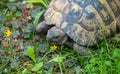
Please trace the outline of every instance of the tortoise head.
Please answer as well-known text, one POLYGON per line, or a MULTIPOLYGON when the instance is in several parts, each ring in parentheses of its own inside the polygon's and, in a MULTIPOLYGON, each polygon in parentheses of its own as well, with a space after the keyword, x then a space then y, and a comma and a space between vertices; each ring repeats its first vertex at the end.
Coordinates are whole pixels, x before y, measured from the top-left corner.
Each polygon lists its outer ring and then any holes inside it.
POLYGON ((46 36, 47 41, 51 44, 59 44, 57 45, 63 44, 67 41, 68 37, 63 31, 55 26, 56 27, 52 27, 52 28, 48 30, 47 37, 46 36))
POLYGON ((48 31, 48 29, 49 29, 54 25, 47 25, 45 21, 40 22, 37 26, 36 29, 37 32, 42 33, 43 31, 43 33, 48 31))

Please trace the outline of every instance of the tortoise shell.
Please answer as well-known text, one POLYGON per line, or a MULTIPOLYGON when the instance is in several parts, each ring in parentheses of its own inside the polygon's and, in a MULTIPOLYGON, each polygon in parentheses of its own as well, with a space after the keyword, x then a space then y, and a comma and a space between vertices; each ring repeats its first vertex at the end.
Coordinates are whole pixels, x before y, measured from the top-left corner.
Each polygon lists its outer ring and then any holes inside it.
POLYGON ((53 24, 59 28, 63 31, 72 39, 76 42, 81 45, 89 45, 91 46, 102 40, 104 36, 107 37, 111 35, 112 35, 113 32, 116 32, 118 26, 119 27, 120 27, 120 23, 116 23, 120 21, 120 1, 118 0, 53 0, 47 10, 45 14, 44 15, 45 20, 46 24, 50 25, 54 25, 53 24))

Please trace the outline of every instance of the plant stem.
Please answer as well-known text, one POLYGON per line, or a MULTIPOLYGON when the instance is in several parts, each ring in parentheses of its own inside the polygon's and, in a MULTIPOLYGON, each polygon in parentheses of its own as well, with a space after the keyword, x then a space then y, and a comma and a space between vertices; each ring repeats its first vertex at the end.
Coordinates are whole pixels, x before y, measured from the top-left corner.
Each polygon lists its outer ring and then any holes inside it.
POLYGON ((63 74, 62 68, 60 63, 58 63, 59 65, 61 74, 63 74))

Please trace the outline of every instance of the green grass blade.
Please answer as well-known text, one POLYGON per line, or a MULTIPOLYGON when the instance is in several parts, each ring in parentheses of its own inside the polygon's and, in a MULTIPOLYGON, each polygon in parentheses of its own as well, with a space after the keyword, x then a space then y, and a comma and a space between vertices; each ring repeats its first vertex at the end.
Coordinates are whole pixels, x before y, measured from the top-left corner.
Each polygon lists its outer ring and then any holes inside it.
POLYGON ((50 2, 48 1, 50 0, 44 0, 44 2, 47 6, 48 7, 50 2))
POLYGON ((38 23, 39 21, 39 19, 41 16, 45 11, 46 10, 43 10, 37 14, 34 21, 35 28, 38 23))
POLYGON ((45 2, 42 0, 26 0, 26 2, 35 3, 42 3, 47 9, 48 5, 48 1, 45 1, 45 2))
POLYGON ((41 3, 43 1, 41 0, 26 0, 26 2, 37 3, 41 3))

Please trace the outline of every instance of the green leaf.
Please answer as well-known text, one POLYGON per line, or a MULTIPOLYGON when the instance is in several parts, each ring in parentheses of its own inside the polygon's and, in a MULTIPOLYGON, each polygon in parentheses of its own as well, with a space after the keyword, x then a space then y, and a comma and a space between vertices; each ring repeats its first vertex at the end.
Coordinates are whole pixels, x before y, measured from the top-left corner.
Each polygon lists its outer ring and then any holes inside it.
POLYGON ((116 66, 117 68, 116 69, 118 70, 116 70, 118 74, 120 74, 120 62, 118 62, 116 66))
POLYGON ((48 51, 49 45, 50 44, 45 44, 41 43, 43 44, 39 44, 38 51, 39 49, 40 53, 44 53, 48 51))
POLYGON ((76 74, 80 74, 80 73, 82 69, 81 70, 80 66, 76 66, 74 69, 76 72, 76 74))
POLYGON ((15 2, 17 0, 9 0, 9 2, 15 2))
POLYGON ((42 3, 47 9, 48 5, 49 4, 45 4, 47 3, 42 0, 26 0, 26 2, 37 3, 42 3))
POLYGON ((41 16, 45 11, 46 10, 43 10, 36 15, 34 23, 34 24, 36 28, 37 23, 38 25, 39 19, 41 16))
POLYGON ((20 61, 16 59, 12 58, 10 60, 11 63, 10 64, 11 69, 12 68, 18 68, 20 63, 20 61))
POLYGON ((93 59, 90 59, 90 63, 92 64, 96 64, 96 60, 97 61, 95 58, 91 58, 93 59))
POLYGON ((43 68, 43 62, 39 62, 41 63, 35 64, 35 65, 32 69, 32 71, 37 71, 41 69, 42 66, 43 68))
POLYGON ((26 0, 26 2, 38 3, 40 3, 44 1, 42 0, 26 0))
POLYGON ((0 22, 2 22, 2 23, 6 21, 7 21, 6 15, 2 14, 0 14, 0 22))
POLYGON ((35 64, 36 62, 36 60, 34 50, 32 47, 28 47, 27 50, 28 55, 34 62, 35 64))
POLYGON ((12 12, 16 12, 17 11, 17 7, 14 5, 7 5, 8 9, 12 12))
POLYGON ((114 59, 115 58, 119 58, 120 60, 120 49, 114 49, 113 54, 114 59))
POLYGON ((120 38, 114 37, 116 38, 111 38, 114 40, 120 42, 120 38))
POLYGON ((110 67, 111 65, 112 67, 112 62, 110 61, 105 61, 105 63, 104 61, 105 65, 110 67))
POLYGON ((12 26, 14 29, 18 29, 18 28, 22 27, 22 22, 15 20, 16 21, 11 21, 12 26))
POLYGON ((22 72, 22 74, 25 74, 27 70, 28 69, 24 69, 22 72))
POLYGON ((44 72, 42 71, 38 71, 37 74, 44 74, 44 72))
POLYGON ((19 36, 20 34, 21 33, 17 30, 13 30, 12 33, 12 37, 15 38, 19 36))
POLYGON ((60 63, 64 61, 62 60, 66 57, 60 56, 56 56, 58 57, 51 59, 53 60, 48 61, 48 63, 51 62, 55 62, 60 63))
POLYGON ((48 1, 50 0, 44 0, 45 4, 47 4, 48 7, 50 2, 48 1))
POLYGON ((19 17, 23 15, 22 14, 20 11, 17 11, 15 15, 17 16, 15 17, 19 17))

